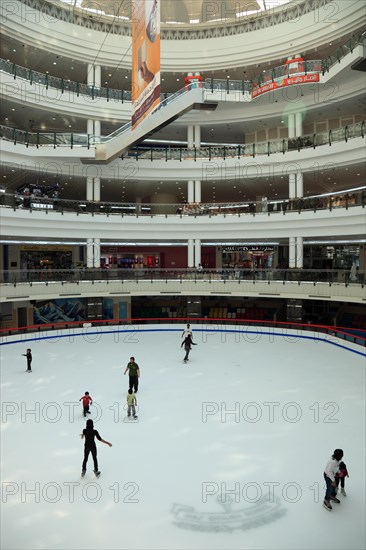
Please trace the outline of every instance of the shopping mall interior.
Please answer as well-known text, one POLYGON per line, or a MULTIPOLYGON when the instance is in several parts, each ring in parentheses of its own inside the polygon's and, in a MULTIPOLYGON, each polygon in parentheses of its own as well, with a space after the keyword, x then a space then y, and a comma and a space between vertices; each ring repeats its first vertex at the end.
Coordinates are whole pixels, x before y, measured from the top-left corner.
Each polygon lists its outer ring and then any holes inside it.
MULTIPOLYGON (((95 0, 11 0, 1 3, 0 73, 1 77, 0 158, 0 325, 2 333, 2 355, 13 362, 9 349, 35 339, 47 341, 57 331, 145 327, 146 331, 170 326, 179 333, 189 321, 202 335, 211 325, 222 330, 292 332, 336 339, 344 355, 364 357, 366 338, 366 235, 365 90, 366 10, 364 0, 95 0), (139 9, 143 13, 142 40, 137 36, 139 9)), ((71 542, 18 539, 13 527, 6 535, 7 548, 59 548, 71 542)), ((225 548, 229 541, 197 540, 186 539, 184 548, 225 548)), ((140 540, 141 550, 170 547, 171 538, 159 546, 158 538, 140 540)), ((345 548, 341 542, 320 535, 324 548, 345 548)), ((354 549, 363 547, 364 536, 355 534, 354 549)), ((314 540, 293 548, 316 548, 314 540)), ((263 538, 261 548, 278 548, 263 538)), ((101 548, 100 543, 87 539, 89 548, 101 548)), ((236 539, 232 548, 250 548, 236 539)), ((280 546, 291 548, 292 536, 280 546)), ((216 343, 207 358, 214 361, 216 343)), ((305 354, 305 336, 298 353, 305 354)), ((140 548, 128 537, 130 548, 140 548)), ((333 433, 329 446, 337 447, 333 433)), ((160 364, 153 349, 155 368, 160 364)), ((48 384, 46 373, 39 384, 48 384)))

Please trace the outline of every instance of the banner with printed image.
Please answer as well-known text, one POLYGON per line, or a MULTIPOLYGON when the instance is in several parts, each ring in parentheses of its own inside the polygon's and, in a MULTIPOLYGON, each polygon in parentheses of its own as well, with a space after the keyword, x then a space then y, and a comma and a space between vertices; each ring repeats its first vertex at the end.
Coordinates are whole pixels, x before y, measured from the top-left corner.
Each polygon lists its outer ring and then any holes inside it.
POLYGON ((161 88, 160 73, 160 0, 133 0, 132 43, 132 128, 135 128, 160 102, 160 92, 161 88))

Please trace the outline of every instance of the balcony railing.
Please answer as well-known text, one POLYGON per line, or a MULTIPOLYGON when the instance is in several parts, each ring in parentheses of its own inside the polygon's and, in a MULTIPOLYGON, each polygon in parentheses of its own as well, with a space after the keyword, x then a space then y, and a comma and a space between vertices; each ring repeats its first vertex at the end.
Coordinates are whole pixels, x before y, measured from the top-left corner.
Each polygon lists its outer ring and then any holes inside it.
MULTIPOLYGON (((323 132, 305 135, 297 138, 267 141, 234 146, 211 146, 190 148, 186 147, 166 147, 158 148, 143 146, 138 146, 128 151, 128 156, 136 159, 161 160, 176 160, 180 161, 205 159, 210 161, 215 158, 227 159, 234 158, 238 159, 248 157, 265 156, 310 148, 316 149, 317 146, 328 145, 337 142, 347 142, 351 139, 365 136, 365 120, 351 125, 323 132)), ((0 124, 0 138, 11 142, 15 145, 19 143, 26 146, 45 147, 68 147, 72 148, 77 147, 84 147, 89 148, 98 141, 105 142, 130 129, 130 122, 109 135, 101 138, 96 138, 91 134, 29 132, 6 126, 0 124)), ((172 100, 178 96, 174 93, 172 100)))
POLYGON ((72 212, 81 215, 132 216, 136 217, 145 216, 153 217, 158 216, 206 216, 210 217, 218 215, 226 216, 259 215, 269 216, 296 212, 300 213, 305 211, 330 210, 341 208, 347 209, 357 206, 366 207, 366 189, 352 192, 343 191, 329 196, 313 196, 301 198, 263 201, 251 201, 216 203, 191 203, 187 204, 177 203, 162 204, 156 203, 132 203, 83 201, 70 199, 50 198, 46 196, 29 196, 4 193, 0 193, 0 207, 33 211, 72 212))
MULTIPOLYGON (((116 89, 105 87, 99 87, 45 74, 16 64, 4 59, 0 59, 0 71, 11 74, 15 80, 19 78, 27 81, 31 84, 40 84, 46 87, 58 90, 62 93, 66 92, 89 97, 93 100, 101 98, 111 101, 123 103, 132 101, 132 94, 130 90, 116 89)), ((223 90, 228 93, 250 93, 254 87, 260 86, 267 82, 273 81, 277 78, 290 77, 294 74, 292 69, 287 64, 270 69, 266 74, 260 73, 257 78, 251 81, 237 81, 210 79, 205 80, 205 88, 212 91, 223 90)), ((362 44, 365 38, 365 32, 361 30, 355 33, 331 55, 322 60, 304 60, 303 74, 318 72, 325 74, 333 66, 354 49, 358 44, 362 44)), ((172 93, 165 93, 160 96, 163 101, 172 93)))
POLYGON ((61 283, 73 283, 77 284, 81 282, 109 281, 136 282, 143 280, 152 281, 183 281, 187 280, 198 282, 224 282, 231 281, 239 283, 249 281, 254 284, 258 282, 284 282, 308 283, 314 285, 318 283, 353 285, 360 285, 364 288, 366 271, 358 270, 354 276, 349 270, 343 270, 289 269, 256 269, 242 268, 204 269, 157 269, 153 268, 137 269, 112 267, 107 269, 103 268, 65 269, 48 269, 0 271, 0 284, 8 284, 16 286, 18 284, 49 284, 54 282, 61 283))

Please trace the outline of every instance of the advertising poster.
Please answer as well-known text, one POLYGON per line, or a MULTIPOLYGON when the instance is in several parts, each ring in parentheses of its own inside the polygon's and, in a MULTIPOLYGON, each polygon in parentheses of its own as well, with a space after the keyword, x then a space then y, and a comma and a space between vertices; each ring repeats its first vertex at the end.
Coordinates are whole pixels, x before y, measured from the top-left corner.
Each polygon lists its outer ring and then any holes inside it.
POLYGON ((34 306, 34 324, 48 324, 69 321, 81 321, 85 320, 86 314, 86 299, 67 298, 63 299, 57 299, 49 301, 38 301, 34 306))
POLYGON ((160 78, 160 0, 133 0, 132 43, 132 130, 155 108, 159 105, 161 85, 160 78))

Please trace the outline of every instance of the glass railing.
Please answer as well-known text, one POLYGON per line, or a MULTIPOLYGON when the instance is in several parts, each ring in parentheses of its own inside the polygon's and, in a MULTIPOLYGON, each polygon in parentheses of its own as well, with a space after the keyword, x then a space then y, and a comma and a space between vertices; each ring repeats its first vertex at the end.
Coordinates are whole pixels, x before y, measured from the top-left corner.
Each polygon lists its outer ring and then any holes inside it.
POLYGON ((173 280, 218 281, 257 282, 270 281, 316 283, 338 283, 348 285, 363 285, 365 281, 365 271, 357 271, 356 275, 351 277, 350 270, 340 269, 319 270, 313 269, 258 269, 240 268, 205 269, 199 270, 195 268, 179 269, 165 269, 143 268, 139 269, 121 268, 115 267, 107 268, 57 269, 16 270, 6 271, 0 271, 0 284, 39 283, 59 282, 104 281, 110 281, 173 280))
MULTIPOLYGON (((99 87, 45 74, 16 64, 4 59, 0 59, 0 70, 12 75, 14 79, 20 78, 26 80, 31 84, 40 84, 48 88, 58 89, 61 93, 69 92, 78 96, 83 95, 95 100, 100 98, 121 103, 132 101, 132 94, 130 90, 116 89, 105 87, 99 87)), ((260 73, 258 77, 252 81, 241 81, 213 79, 206 79, 204 85, 205 89, 213 91, 224 91, 228 93, 250 93, 252 89, 279 78, 290 77, 299 73, 299 68, 289 68, 289 64, 284 64, 265 73, 260 73)), ((335 64, 365 40, 365 31, 359 31, 354 34, 330 56, 322 60, 307 60, 303 62, 301 73, 305 74, 321 72, 325 73, 335 64)), ((160 96, 161 101, 167 98, 172 93, 165 93, 160 96)))
POLYGON ((256 201, 251 201, 216 203, 191 203, 187 204, 177 203, 162 204, 154 203, 131 203, 83 201, 56 198, 38 197, 4 193, 0 193, 0 206, 5 208, 29 210, 64 212, 73 212, 78 214, 101 215, 136 216, 134 217, 147 216, 151 217, 158 216, 206 216, 210 217, 218 215, 233 216, 252 215, 250 216, 284 214, 294 212, 329 210, 341 208, 349 208, 359 206, 366 207, 366 189, 354 192, 343 191, 331 196, 315 196, 291 199, 256 201))
MULTIPOLYGON (((331 144, 335 142, 347 141, 353 138, 365 136, 365 121, 329 131, 305 135, 297 138, 268 141, 235 146, 210 146, 189 148, 185 147, 163 147, 157 148, 144 146, 138 146, 129 150, 127 155, 138 159, 160 160, 190 160, 220 158, 226 159, 231 158, 254 157, 258 155, 268 155, 279 153, 285 153, 292 150, 299 150, 307 148, 315 148, 320 145, 331 144)), ((116 137, 121 135, 131 128, 130 122, 109 135, 97 138, 89 134, 64 133, 58 132, 49 133, 39 132, 31 132, 0 125, 0 138, 15 144, 19 143, 27 146, 46 146, 55 148, 60 146, 77 147, 89 147, 99 142, 107 142, 116 137)), ((162 108, 180 97, 184 89, 173 95, 162 104, 162 108)))
MULTIPOLYGON (((159 105, 151 112, 150 116, 152 116, 158 112, 162 108, 164 108, 173 103, 183 95, 187 93, 187 87, 185 87, 170 95, 161 101, 159 105)), ((130 130, 132 126, 132 122, 129 122, 124 125, 109 135, 98 138, 100 143, 106 143, 112 140, 113 138, 118 137, 130 130)), ((201 83, 196 83, 201 87, 201 83)))
POLYGON ((58 147, 69 147, 73 150, 73 147, 85 147, 90 148, 91 143, 95 141, 93 136, 87 134, 52 132, 31 132, 0 125, 0 138, 7 141, 13 142, 14 145, 18 144, 22 144, 28 147, 53 147, 54 149, 58 147))
POLYGON ((299 151, 306 148, 315 148, 321 145, 330 145, 335 142, 345 141, 346 142, 350 139, 358 137, 364 138, 365 134, 365 121, 328 131, 305 135, 297 138, 259 142, 235 146, 209 146, 197 148, 179 147, 163 147, 157 148, 144 146, 136 146, 128 151, 127 156, 133 157, 137 159, 162 160, 189 160, 221 158, 225 160, 231 158, 254 157, 258 155, 263 155, 270 156, 271 154, 284 153, 295 150, 299 151))

